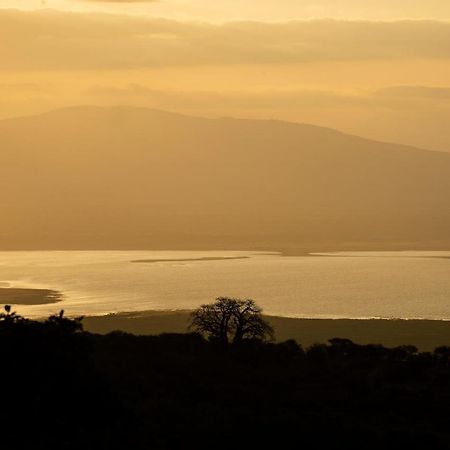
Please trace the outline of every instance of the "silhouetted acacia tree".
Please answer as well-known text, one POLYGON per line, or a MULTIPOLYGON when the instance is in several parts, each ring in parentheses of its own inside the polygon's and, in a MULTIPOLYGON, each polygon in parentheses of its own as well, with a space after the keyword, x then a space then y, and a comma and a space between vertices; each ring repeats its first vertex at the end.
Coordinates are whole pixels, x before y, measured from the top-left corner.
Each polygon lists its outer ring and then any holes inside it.
POLYGON ((257 339, 264 340, 268 338, 273 339, 274 335, 273 329, 262 317, 262 309, 256 305, 253 300, 222 297, 218 297, 214 303, 203 305, 192 313, 190 328, 207 335, 211 339, 218 340, 227 346, 231 342, 234 344, 238 344, 246 339, 257 339))

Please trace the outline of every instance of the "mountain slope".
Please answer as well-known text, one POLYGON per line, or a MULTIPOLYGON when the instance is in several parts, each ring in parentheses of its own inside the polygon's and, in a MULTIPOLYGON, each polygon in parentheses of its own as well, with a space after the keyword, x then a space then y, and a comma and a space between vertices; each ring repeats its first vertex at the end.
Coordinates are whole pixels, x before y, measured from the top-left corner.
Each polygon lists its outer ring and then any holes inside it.
POLYGON ((111 108, 75 107, 30 117, 0 121, 0 200, 2 207, 0 226, 0 248, 268 248, 437 248, 450 244, 450 154, 429 151, 372 141, 315 126, 272 121, 197 118, 139 108, 117 107, 111 108))

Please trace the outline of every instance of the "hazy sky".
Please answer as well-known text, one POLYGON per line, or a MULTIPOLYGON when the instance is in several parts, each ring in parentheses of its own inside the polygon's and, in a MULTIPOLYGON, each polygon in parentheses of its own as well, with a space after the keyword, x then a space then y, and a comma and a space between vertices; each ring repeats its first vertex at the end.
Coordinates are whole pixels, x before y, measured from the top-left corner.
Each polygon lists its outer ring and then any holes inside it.
POLYGON ((0 118, 23 115, 76 104, 130 104, 210 116, 268 117, 319 124, 370 137, 450 151, 450 135, 447 124, 450 118, 450 0, 440 0, 165 0, 138 2, 129 1, 55 0, 0 0, 0 118))
POLYGON ((446 0, 293 0, 147 0, 140 1, 130 0, 0 0, 0 8, 43 9, 47 8, 76 11, 93 11, 135 14, 142 14, 179 19, 197 19, 209 21, 221 21, 245 19, 267 21, 318 18, 389 20, 404 18, 421 19, 425 18, 440 19, 450 19, 450 2, 446 0))

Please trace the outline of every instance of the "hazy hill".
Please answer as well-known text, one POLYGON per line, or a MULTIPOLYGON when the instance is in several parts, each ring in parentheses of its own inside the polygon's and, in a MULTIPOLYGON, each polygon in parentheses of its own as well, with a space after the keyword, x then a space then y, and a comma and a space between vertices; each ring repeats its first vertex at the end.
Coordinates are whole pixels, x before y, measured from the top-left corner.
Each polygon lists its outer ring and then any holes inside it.
POLYGON ((195 118, 153 110, 124 107, 105 108, 75 107, 30 117, 0 121, 0 201, 2 212, 0 223, 0 248, 237 248, 298 249, 349 248, 450 248, 450 154, 376 142, 314 126, 273 121, 195 118))

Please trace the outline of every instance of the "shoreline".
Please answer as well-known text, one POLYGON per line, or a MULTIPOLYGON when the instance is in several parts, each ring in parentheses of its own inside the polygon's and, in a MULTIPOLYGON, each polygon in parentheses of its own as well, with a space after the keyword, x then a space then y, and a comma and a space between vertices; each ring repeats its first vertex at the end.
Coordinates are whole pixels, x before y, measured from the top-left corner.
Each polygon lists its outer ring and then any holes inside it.
MULTIPOLYGON (((297 317, 265 316, 275 329, 275 333, 278 341, 294 339, 305 347, 318 343, 324 343, 335 337, 346 338, 360 344, 381 344, 388 347, 410 344, 416 346, 421 350, 433 350, 436 346, 450 345, 450 319, 443 319, 375 317, 358 317, 354 318, 338 317, 297 317)), ((145 311, 123 312, 98 316, 86 316, 83 322, 87 331, 103 334, 118 330, 135 334, 184 333, 188 331, 187 327, 190 311, 185 310, 145 311)), ((0 304, 32 306, 54 304, 62 301, 63 293, 49 289, 23 288, 11 287, 8 282, 0 282, 0 304)), ((322 257, 326 256, 341 257, 341 255, 322 254, 343 251, 347 252, 368 251, 382 251, 379 249, 367 250, 368 245, 356 250, 348 250, 353 246, 346 246, 340 249, 327 245, 327 250, 319 250, 317 245, 314 249, 304 247, 290 248, 296 255, 282 248, 279 252, 267 250, 255 249, 247 251, 277 255, 281 257, 288 256, 299 256, 322 257)), ((130 261, 134 263, 147 263, 195 261, 221 261, 250 258, 250 256, 206 256, 197 258, 147 259, 130 261)), ((449 259, 449 256, 434 256, 430 255, 418 256, 406 255, 410 257, 449 259)), ((409 251, 436 251, 429 248, 422 250, 410 250, 412 247, 394 250, 398 252, 409 251)))
MULTIPOLYGON (((419 319, 323 319, 287 318, 275 316, 263 316, 274 327, 277 341, 295 340, 304 347, 319 343, 325 343, 333 337, 347 338, 359 344, 381 344, 387 347, 394 347, 404 345, 414 345, 422 351, 430 351, 439 346, 450 345, 450 321, 419 319)), ((120 331, 140 335, 152 335, 166 333, 188 333, 189 316, 191 311, 182 310, 180 311, 149 311, 116 313, 103 316, 89 316, 84 318, 83 323, 86 330, 93 333, 105 334, 115 331, 120 331)))
MULTIPOLYGON (((414 345, 421 351, 431 351, 440 346, 450 346, 450 320, 440 319, 361 318, 300 318, 264 315, 264 317, 274 328, 277 342, 294 339, 305 348, 317 343, 325 343, 330 339, 337 337, 349 339, 358 344, 380 344, 386 347, 395 347, 403 345, 414 345)), ((149 310, 143 311, 111 313, 104 315, 85 316, 83 322, 86 331, 97 334, 106 334, 117 331, 139 335, 157 335, 167 333, 186 333, 190 331, 188 327, 191 310, 149 310)), ((54 290, 44 289, 8 288, 0 286, 0 303, 4 305, 24 305, 31 306, 38 305, 55 304, 62 301, 62 294, 54 290)))
MULTIPOLYGON (((194 247, 182 245, 146 248, 127 247, 109 248, 100 247, 96 248, 75 247, 61 248, 23 248, 19 247, 15 248, 0 248, 0 252, 4 253, 53 252, 140 252, 172 252, 176 251, 183 252, 252 252, 272 254, 277 254, 280 256, 317 256, 313 254, 327 253, 354 252, 432 252, 437 251, 450 252, 450 242, 446 241, 442 242, 432 242, 424 243, 422 242, 376 243, 369 241, 365 242, 333 243, 326 243, 319 242, 315 244, 288 244, 282 243, 274 244, 268 243, 264 244, 244 245, 227 245, 223 247, 212 245, 204 245, 200 244, 194 247)), ((233 259, 242 257, 222 257, 225 259, 233 259)), ((142 262, 156 262, 151 260, 142 260, 142 262)), ((132 262, 141 262, 141 260, 137 260, 132 262)))

